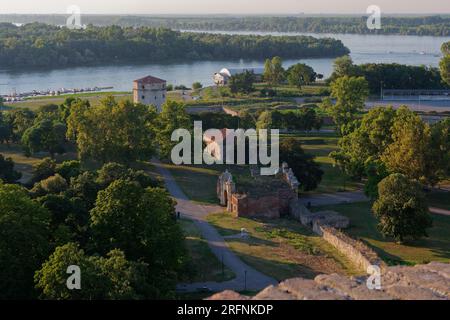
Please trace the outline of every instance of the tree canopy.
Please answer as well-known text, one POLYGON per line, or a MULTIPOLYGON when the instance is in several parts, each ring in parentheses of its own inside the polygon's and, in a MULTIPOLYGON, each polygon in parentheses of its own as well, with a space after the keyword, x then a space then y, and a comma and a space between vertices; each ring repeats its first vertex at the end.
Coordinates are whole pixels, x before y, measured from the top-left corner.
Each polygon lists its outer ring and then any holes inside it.
POLYGON ((343 45, 341 41, 329 38, 318 39, 307 36, 268 36, 215 34, 180 32, 164 28, 107 26, 101 27, 90 25, 85 29, 73 30, 67 28, 37 23, 28 24, 18 27, 12 24, 2 23, 0 27, 0 67, 4 68, 19 67, 58 67, 123 62, 127 63, 184 60, 233 59, 263 59, 277 55, 288 58, 336 57, 346 54, 350 51, 343 45))
POLYGON ((80 159, 91 159, 103 163, 111 162, 128 163, 138 160, 145 159, 149 159, 155 152, 153 123, 156 117, 156 110, 152 107, 147 106, 140 104, 134 104, 129 100, 117 102, 112 98, 106 98, 99 104, 95 106, 90 106, 88 102, 81 101, 71 106, 71 110, 68 119, 68 138, 76 141, 80 159))
POLYGON ((30 198, 26 190, 17 185, 11 185, 3 184, 0 180, 0 267, 1 271, 0 276, 0 299, 27 299, 34 296, 33 283, 33 279, 34 271, 38 269, 47 256, 51 249, 49 241, 50 239, 50 213, 30 198))
POLYGON ((427 236, 426 230, 432 226, 432 221, 421 185, 417 182, 411 180, 401 174, 393 174, 381 181, 379 185, 379 197, 373 206, 373 211, 379 222, 378 228, 383 235, 393 237, 398 241, 402 242, 409 237, 416 239, 427 236))

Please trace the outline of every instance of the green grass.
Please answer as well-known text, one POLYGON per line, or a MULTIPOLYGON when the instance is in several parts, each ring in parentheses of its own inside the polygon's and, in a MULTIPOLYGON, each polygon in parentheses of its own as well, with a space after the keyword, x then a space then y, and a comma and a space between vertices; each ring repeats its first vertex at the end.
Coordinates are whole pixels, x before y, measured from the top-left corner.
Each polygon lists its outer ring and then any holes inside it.
POLYGON ((294 137, 302 143, 302 147, 306 152, 315 156, 315 161, 319 163, 324 173, 321 183, 317 189, 309 193, 333 193, 345 191, 353 191, 361 189, 364 186, 359 182, 352 181, 350 177, 341 171, 334 163, 333 159, 329 157, 330 153, 338 149, 337 143, 339 139, 335 133, 315 133, 313 134, 304 134, 286 135, 282 137, 294 137))
POLYGON ((401 244, 396 243, 393 239, 385 238, 377 231, 377 221, 371 212, 371 203, 366 202, 364 203, 347 204, 321 207, 316 209, 317 211, 328 210, 334 210, 350 218, 351 226, 346 232, 354 238, 360 239, 369 245, 389 264, 404 264, 411 265, 425 263, 432 261, 450 262, 450 217, 447 216, 433 215, 433 227, 429 230, 429 238, 426 238, 401 244))
POLYGON ((222 165, 182 165, 178 166, 166 163, 162 165, 170 171, 179 186, 186 195, 194 202, 210 204, 218 204, 218 200, 216 190, 218 177, 227 169, 233 174, 233 177, 236 184, 243 183, 247 180, 250 175, 250 172, 247 166, 229 165, 226 166, 222 165))
MULTIPOLYGON (((315 85, 305 85, 300 88, 286 84, 284 85, 278 85, 271 88, 276 91, 277 95, 281 97, 301 97, 322 96, 329 92, 327 91, 327 86, 315 85)), ((255 87, 257 90, 261 90, 267 88, 267 84, 256 84, 255 87)))
MULTIPOLYGON (((19 181, 26 183, 31 179, 33 168, 33 166, 40 162, 44 158, 49 156, 48 154, 42 153, 28 157, 25 156, 22 148, 18 145, 12 145, 8 146, 0 143, 0 153, 6 158, 11 158, 15 165, 14 169, 22 173, 22 179, 19 181)), ((76 153, 67 153, 65 154, 56 156, 55 159, 58 163, 68 160, 72 160, 76 159, 76 153)))
POLYGON ((242 218, 233 218, 229 213, 220 213, 208 216, 208 222, 217 228, 220 234, 226 237, 227 242, 231 249, 246 263, 263 273, 273 277, 279 281, 299 276, 312 279, 319 274, 328 273, 357 274, 358 272, 346 258, 341 255, 329 244, 296 221, 286 219, 274 220, 257 220, 242 218), (247 239, 232 236, 240 234, 241 228, 245 228, 251 236, 247 239))
POLYGON ((208 245, 207 241, 203 239, 199 230, 195 225, 193 221, 183 219, 180 221, 185 237, 185 243, 188 250, 191 261, 190 265, 192 269, 188 271, 191 276, 187 276, 183 281, 187 281, 191 283, 211 281, 222 282, 235 278, 235 274, 231 270, 224 266, 222 269, 222 264, 212 252, 208 245))
POLYGON ((98 104, 101 100, 110 95, 116 98, 116 100, 132 100, 132 94, 127 92, 92 92, 90 93, 81 93, 77 94, 56 96, 42 97, 35 97, 22 101, 8 104, 8 106, 15 108, 27 108, 32 110, 36 110, 40 107, 45 105, 54 104, 58 105, 63 104, 66 98, 71 97, 89 100, 92 105, 98 104))

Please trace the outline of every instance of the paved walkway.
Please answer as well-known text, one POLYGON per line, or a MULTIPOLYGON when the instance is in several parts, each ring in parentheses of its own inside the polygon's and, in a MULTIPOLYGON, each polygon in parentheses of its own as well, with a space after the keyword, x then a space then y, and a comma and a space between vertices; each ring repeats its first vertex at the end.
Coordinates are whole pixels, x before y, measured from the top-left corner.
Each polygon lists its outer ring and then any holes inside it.
POLYGON ((344 192, 328 194, 322 194, 302 196, 299 198, 300 203, 306 206, 310 203, 312 207, 313 206, 338 205, 337 204, 353 203, 360 202, 369 201, 369 198, 361 191, 357 191, 353 192, 344 192))
POLYGON ((224 210, 222 207, 211 205, 202 205, 189 200, 188 198, 179 187, 170 172, 156 161, 153 162, 164 179, 166 187, 172 196, 177 202, 177 211, 181 213, 182 217, 191 219, 200 230, 204 239, 208 241, 208 244, 212 251, 221 262, 235 273, 236 278, 226 282, 208 282, 185 284, 179 284, 176 290, 188 292, 194 292, 201 288, 206 287, 211 290, 216 292, 226 290, 231 290, 240 291, 244 290, 257 291, 278 283, 276 280, 261 273, 246 264, 235 255, 229 248, 223 237, 218 233, 216 229, 205 220, 206 216, 210 213, 220 212, 224 210))
POLYGON ((430 209, 429 209, 431 213, 441 215, 450 216, 450 210, 442 209, 440 208, 430 207, 430 209))

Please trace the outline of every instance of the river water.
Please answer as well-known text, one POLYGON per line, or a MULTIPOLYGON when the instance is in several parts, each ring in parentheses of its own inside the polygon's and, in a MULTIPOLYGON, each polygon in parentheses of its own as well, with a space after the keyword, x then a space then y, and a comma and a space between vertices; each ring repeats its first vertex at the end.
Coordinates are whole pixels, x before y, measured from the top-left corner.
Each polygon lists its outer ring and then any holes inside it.
MULTIPOLYGON (((51 70, 46 69, 34 70, 28 70, 0 71, 0 94, 9 94, 13 92, 26 92, 34 90, 52 90, 63 88, 112 87, 118 91, 131 91, 133 80, 150 74, 165 79, 170 83, 177 85, 183 84, 189 87, 194 81, 199 81, 205 85, 212 85, 212 75, 224 67, 262 67, 265 62, 254 60, 236 60, 234 61, 203 61, 180 63, 162 63, 135 65, 119 65, 92 67, 79 67, 51 70)), ((331 37, 339 39, 351 50, 351 55, 355 63, 381 62, 388 63, 396 62, 402 64, 417 65, 438 66, 441 57, 440 48, 443 42, 450 41, 450 37, 362 35, 326 34, 305 34, 317 37, 331 37)), ((333 59, 302 59, 300 60, 285 60, 285 67, 300 62, 306 63, 314 68, 316 72, 324 74, 326 78, 331 74, 333 59)), ((231 32, 235 34, 261 34, 284 35, 298 35, 300 34, 240 32, 231 32)))

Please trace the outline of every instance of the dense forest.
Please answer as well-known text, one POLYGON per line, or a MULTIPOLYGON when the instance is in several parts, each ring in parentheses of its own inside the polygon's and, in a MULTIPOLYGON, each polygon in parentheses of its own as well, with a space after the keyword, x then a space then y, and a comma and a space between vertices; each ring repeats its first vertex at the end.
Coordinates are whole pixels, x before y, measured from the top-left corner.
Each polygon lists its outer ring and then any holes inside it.
MULTIPOLYGON (((110 25, 162 27, 180 30, 197 30, 256 31, 289 32, 336 33, 367 34, 429 35, 434 36, 450 36, 450 16, 446 15, 420 16, 382 16, 382 28, 378 30, 369 30, 366 24, 367 16, 310 16, 306 15, 288 16, 181 16, 166 16, 96 15, 82 15, 83 23, 104 26, 110 25)), ((0 15, 0 22, 6 22, 21 23, 40 22, 64 26, 67 16, 63 15, 0 15)))
POLYGON ((62 27, 37 23, 28 24, 18 27, 9 23, 1 23, 0 28, 0 68, 25 67, 59 67, 79 65, 90 65, 103 63, 172 61, 177 60, 238 59, 263 59, 277 55, 286 58, 338 57, 350 52, 341 41, 329 38, 321 39, 305 36, 258 36, 248 35, 242 36, 232 35, 196 33, 184 33, 163 28, 139 27, 140 28, 115 26, 99 27, 91 25, 84 29, 74 30, 62 27))

